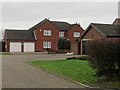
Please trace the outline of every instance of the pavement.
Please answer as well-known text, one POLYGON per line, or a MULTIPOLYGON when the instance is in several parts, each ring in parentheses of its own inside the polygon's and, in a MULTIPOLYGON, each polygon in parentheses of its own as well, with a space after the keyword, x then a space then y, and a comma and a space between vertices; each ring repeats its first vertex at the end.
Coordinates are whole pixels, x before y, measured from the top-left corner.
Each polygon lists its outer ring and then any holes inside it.
POLYGON ((35 60, 53 60, 64 59, 69 56, 67 56, 63 54, 39 54, 31 55, 33 54, 29 55, 27 54, 25 55, 18 54, 14 55, 3 55, 2 58, 2 88, 86 88, 81 85, 77 84, 73 82, 62 78, 42 70, 35 67, 26 63, 27 62, 35 60))

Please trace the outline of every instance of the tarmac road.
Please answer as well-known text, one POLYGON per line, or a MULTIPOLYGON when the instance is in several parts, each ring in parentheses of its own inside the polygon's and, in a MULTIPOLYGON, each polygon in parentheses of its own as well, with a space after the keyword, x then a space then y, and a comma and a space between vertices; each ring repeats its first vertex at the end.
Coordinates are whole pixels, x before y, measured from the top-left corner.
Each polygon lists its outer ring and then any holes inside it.
POLYGON ((32 66, 25 63, 26 62, 33 60, 50 60, 50 59, 54 60, 59 59, 63 59, 67 57, 69 57, 63 54, 44 54, 28 55, 21 55, 17 54, 19 55, 3 55, 2 60, 2 88, 84 88, 84 87, 73 82, 66 80, 61 77, 59 77, 57 76, 44 71, 42 71, 42 70, 32 66))

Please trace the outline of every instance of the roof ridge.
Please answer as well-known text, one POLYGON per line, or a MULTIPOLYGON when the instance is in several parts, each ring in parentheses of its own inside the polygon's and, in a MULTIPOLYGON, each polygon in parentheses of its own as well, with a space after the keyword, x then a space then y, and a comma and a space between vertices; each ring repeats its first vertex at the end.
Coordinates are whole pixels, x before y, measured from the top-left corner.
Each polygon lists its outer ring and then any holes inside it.
POLYGON ((62 23, 66 23, 71 25, 71 24, 65 21, 50 21, 53 22, 57 22, 62 23))
POLYGON ((105 25, 112 25, 114 24, 110 24, 100 23, 92 23, 90 24, 94 24, 105 25))
POLYGON ((107 24, 99 23, 91 23, 91 25, 104 25, 115 26, 120 26, 120 25, 111 24, 107 24))

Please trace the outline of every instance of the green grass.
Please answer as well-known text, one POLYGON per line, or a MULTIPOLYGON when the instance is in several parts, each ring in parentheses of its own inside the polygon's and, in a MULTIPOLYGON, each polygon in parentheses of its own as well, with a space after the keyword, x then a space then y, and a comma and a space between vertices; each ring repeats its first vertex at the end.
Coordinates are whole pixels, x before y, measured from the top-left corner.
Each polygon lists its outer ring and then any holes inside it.
MULTIPOLYGON (((100 87, 101 88, 119 88, 119 89, 120 90, 120 85, 120 81, 113 81, 109 82, 103 82, 99 83, 101 82, 93 83, 87 83, 88 86, 100 87)), ((117 90, 119 90, 117 89, 115 89, 117 90)))
POLYGON ((0 52, 0 55, 11 55, 10 52, 0 52))
POLYGON ((31 64, 39 68, 42 68, 48 71, 55 73, 55 74, 63 76, 79 82, 85 83, 88 82, 96 82, 98 78, 96 77, 95 76, 95 71, 88 65, 88 61, 76 60, 55 60, 57 61, 51 60, 53 61, 33 61, 28 63, 31 64))

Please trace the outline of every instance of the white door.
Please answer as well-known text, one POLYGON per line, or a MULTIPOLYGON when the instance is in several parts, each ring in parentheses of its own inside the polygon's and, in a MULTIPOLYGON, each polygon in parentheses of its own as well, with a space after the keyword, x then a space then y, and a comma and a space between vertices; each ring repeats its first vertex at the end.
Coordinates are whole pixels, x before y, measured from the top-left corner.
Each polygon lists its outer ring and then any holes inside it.
POLYGON ((35 51, 35 47, 34 43, 30 42, 25 42, 24 45, 24 52, 34 52, 35 51))
POLYGON ((22 51, 21 42, 10 42, 10 52, 21 52, 22 51))

